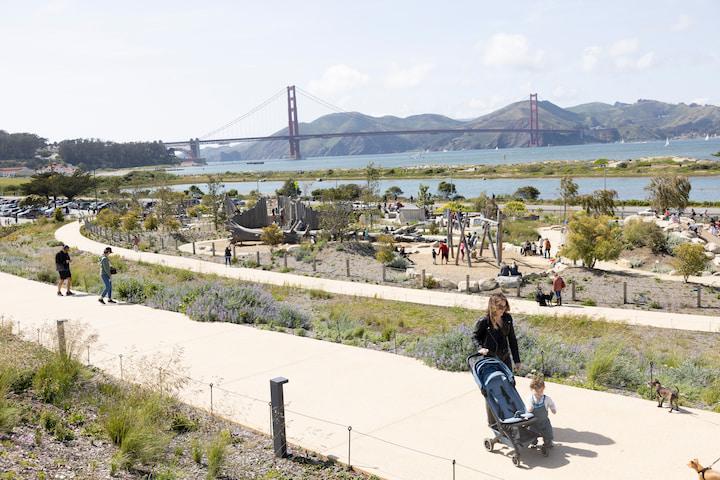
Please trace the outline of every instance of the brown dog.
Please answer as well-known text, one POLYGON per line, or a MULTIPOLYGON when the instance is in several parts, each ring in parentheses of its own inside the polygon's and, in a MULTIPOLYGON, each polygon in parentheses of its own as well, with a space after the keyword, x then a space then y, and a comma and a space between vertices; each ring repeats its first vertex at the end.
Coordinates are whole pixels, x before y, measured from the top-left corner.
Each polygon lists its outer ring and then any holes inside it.
POLYGON ((673 409, 679 412, 679 388, 674 391, 669 388, 662 386, 660 382, 656 379, 648 383, 648 387, 654 388, 659 402, 657 406, 658 408, 662 407, 665 401, 667 400, 669 404, 670 408, 669 413, 672 413, 673 409))
POLYGON ((714 470, 707 468, 703 468, 699 463, 698 459, 692 459, 688 464, 689 467, 695 470, 698 474, 698 478, 702 480, 720 480, 720 473, 714 470))

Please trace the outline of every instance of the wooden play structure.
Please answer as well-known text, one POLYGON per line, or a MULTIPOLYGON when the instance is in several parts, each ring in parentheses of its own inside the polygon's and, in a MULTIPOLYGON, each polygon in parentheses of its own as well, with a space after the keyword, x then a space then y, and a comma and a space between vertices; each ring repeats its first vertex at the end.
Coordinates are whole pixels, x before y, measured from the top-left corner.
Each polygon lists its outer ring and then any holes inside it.
MULTIPOLYGON (((470 217, 461 213, 454 213, 449 210, 445 210, 445 216, 447 223, 447 243, 452 256, 455 258, 455 265, 459 265, 460 253, 461 244, 466 254, 468 267, 472 267, 470 250, 467 241, 465 230, 469 223, 470 217), (453 239, 456 225, 459 230, 460 241, 455 248, 453 239)), ((479 217, 472 217, 473 222, 480 221, 482 224, 482 232, 479 239, 479 256, 483 255, 486 239, 489 248, 498 266, 502 263, 502 214, 498 208, 497 215, 497 219, 493 220, 483 216, 479 217)))

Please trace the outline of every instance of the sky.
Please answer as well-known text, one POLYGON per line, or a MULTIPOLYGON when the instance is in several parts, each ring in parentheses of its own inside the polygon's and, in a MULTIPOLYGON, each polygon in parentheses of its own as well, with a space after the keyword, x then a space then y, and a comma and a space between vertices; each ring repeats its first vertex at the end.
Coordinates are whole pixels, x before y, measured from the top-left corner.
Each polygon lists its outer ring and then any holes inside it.
MULTIPOLYGON (((461 119, 476 117, 537 92, 540 98, 565 107, 588 102, 633 102, 641 98, 673 102, 720 104, 720 41, 716 35, 720 0, 643 0, 627 1, 515 0, 511 2, 464 0, 323 1, 146 1, 0 1, 0 130, 34 132, 55 142, 67 138, 98 138, 116 141, 151 140, 174 141, 201 136, 247 112, 292 84, 343 110, 379 115, 405 116, 422 113, 437 113, 461 119)), ((283 127, 287 121, 285 98, 281 93, 267 108, 223 133, 243 135, 268 134, 283 127)), ((298 100, 299 121, 308 121, 332 111, 301 95, 298 100)))

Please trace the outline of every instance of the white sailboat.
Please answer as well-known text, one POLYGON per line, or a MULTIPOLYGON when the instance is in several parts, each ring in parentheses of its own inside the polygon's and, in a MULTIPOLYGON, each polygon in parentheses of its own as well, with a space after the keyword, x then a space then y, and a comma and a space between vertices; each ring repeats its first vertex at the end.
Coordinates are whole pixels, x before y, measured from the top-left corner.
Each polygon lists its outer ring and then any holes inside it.
POLYGON ((621 142, 619 143, 624 144, 625 143, 624 138, 621 138, 621 142))
POLYGON ((496 145, 495 150, 499 150, 499 147, 497 146, 496 145))
POLYGON ((665 147, 666 145, 666 147, 670 145, 669 138, 670 137, 666 137, 665 147))
POLYGON ((710 138, 709 134, 710 133, 706 134, 705 141, 709 141, 710 138))

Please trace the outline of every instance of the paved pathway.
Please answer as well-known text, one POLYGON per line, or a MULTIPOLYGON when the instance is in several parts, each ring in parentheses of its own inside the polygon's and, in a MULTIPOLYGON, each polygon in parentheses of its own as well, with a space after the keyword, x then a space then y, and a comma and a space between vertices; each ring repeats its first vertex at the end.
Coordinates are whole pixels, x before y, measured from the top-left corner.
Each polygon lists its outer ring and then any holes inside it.
MULTIPOLYGON (((320 289, 331 293, 439 306, 455 306, 484 311, 487 307, 487 297, 475 295, 396 287, 356 282, 327 279, 253 269, 226 267, 221 264, 192 258, 135 251, 118 247, 112 247, 115 253, 126 259, 182 268, 201 273, 209 273, 245 281, 276 285, 289 285, 309 289, 320 289)), ((513 312, 537 314, 580 314, 603 319, 631 324, 688 330, 720 332, 720 317, 597 307, 568 306, 551 308, 538 306, 536 302, 514 298, 510 298, 513 312)), ((81 236, 79 223, 70 223, 57 230, 56 235, 57 239, 73 247, 100 255, 106 245, 81 236)))
MULTIPOLYGON (((696 455, 706 463, 719 454, 720 414, 691 410, 670 414, 648 401, 549 383, 547 393, 555 399, 560 413, 553 418, 558 446, 545 459, 536 452, 526 452, 524 469, 516 469, 504 454, 484 452, 481 440, 489 433, 485 423, 484 400, 469 374, 437 371, 407 357, 230 324, 193 322, 183 315, 135 305, 100 305, 95 296, 57 297, 52 286, 0 273, 0 315, 17 323, 24 337, 35 341, 40 327, 42 341, 50 341, 45 331, 59 317, 68 319, 68 337, 76 324, 85 324, 86 330, 96 332, 99 340, 90 350, 90 362, 117 376, 120 372, 121 353, 124 378, 165 383, 170 376, 149 365, 167 365, 166 360, 182 351, 182 364, 171 368, 193 378, 179 394, 185 402, 208 409, 212 381, 214 412, 261 431, 269 432, 269 378, 284 376, 291 380, 286 386, 288 434, 293 443, 347 461, 348 425, 353 426, 351 464, 391 480, 452 480, 452 459, 457 459, 456 479, 578 479, 695 478, 684 464, 696 455)), ((524 398, 529 391, 527 379, 518 379, 518 388, 524 398)))

